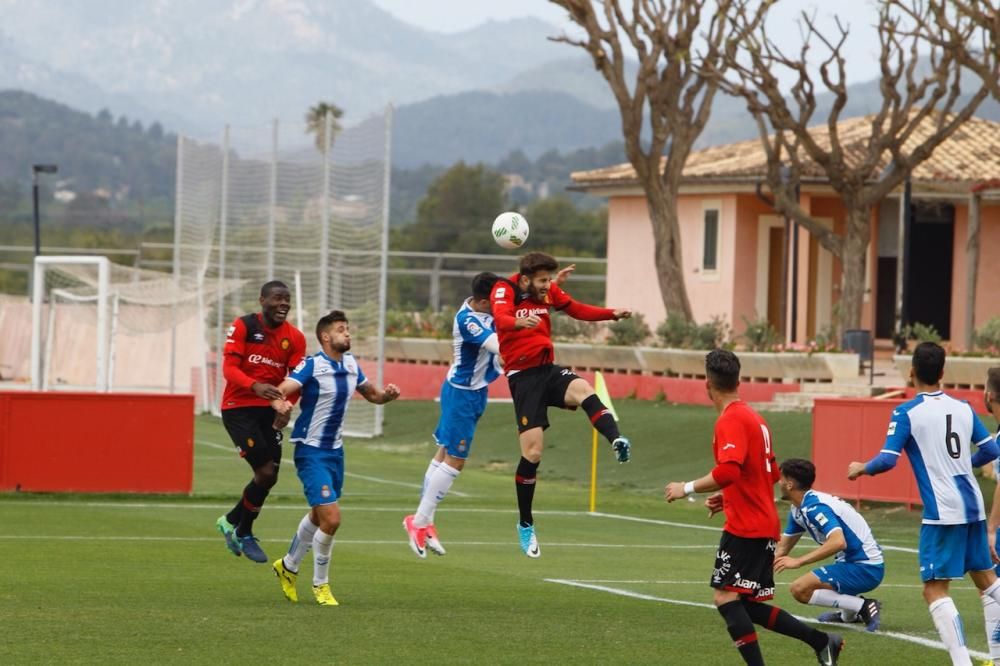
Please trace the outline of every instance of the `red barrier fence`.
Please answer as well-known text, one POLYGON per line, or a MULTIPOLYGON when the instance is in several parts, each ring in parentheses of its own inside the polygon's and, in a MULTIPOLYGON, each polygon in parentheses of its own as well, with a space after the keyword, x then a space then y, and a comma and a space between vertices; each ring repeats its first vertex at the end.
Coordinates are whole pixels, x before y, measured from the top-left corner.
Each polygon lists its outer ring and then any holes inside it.
POLYGON ((0 490, 69 492, 191 493, 193 478, 193 395, 117 394, 0 391, 0 490))
MULTIPOLYGON (((705 380, 610 372, 604 374, 610 396, 614 398, 635 397, 641 399, 654 399, 662 394, 668 401, 686 404, 712 405, 706 394, 705 380)), ((389 361, 385 363, 384 377, 386 383, 395 383, 401 388, 401 399, 431 400, 439 396, 441 384, 447 374, 448 366, 442 365, 405 363, 389 361)), ((743 382, 740 386, 740 396, 744 401, 761 402, 771 402, 776 393, 800 391, 800 384, 756 383, 743 382)), ((489 398, 510 398, 508 383, 503 377, 489 385, 489 398)), ((581 371, 577 373, 593 383, 593 372, 581 371)), ((360 363, 366 371, 364 359, 360 363)))
POLYGON ((885 441, 893 409, 905 401, 900 400, 843 399, 816 399, 813 413, 813 460, 817 469, 816 487, 820 490, 836 495, 846 500, 867 500, 921 505, 918 489, 905 452, 892 471, 873 477, 864 475, 856 481, 847 480, 847 468, 851 461, 867 461, 879 453, 885 441))

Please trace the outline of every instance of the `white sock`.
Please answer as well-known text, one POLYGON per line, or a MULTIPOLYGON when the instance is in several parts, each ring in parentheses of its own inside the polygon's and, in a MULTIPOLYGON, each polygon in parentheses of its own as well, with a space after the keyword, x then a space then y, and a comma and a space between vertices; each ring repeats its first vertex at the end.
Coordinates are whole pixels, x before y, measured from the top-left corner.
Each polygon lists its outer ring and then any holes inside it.
POLYGON ((329 582, 329 566, 331 553, 334 543, 334 535, 326 533, 320 529, 317 529, 313 538, 314 567, 313 586, 318 586, 329 582))
POLYGON ((933 602, 929 606, 929 610, 942 641, 948 650, 951 657, 953 666, 971 666, 971 659, 965 643, 964 631, 961 618, 953 601, 949 596, 933 602))
POLYGON ((442 463, 434 458, 432 458, 426 470, 421 491, 421 497, 423 497, 426 492, 427 487, 433 474, 442 463))
POLYGON ((982 591, 982 596, 991 598, 994 601, 1000 604, 1000 577, 992 583, 992 584, 982 591))
POLYGON ((985 629, 991 658, 995 664, 1000 664, 1000 605, 989 596, 983 595, 981 599, 984 611, 985 629))
POLYGON ((443 462, 438 465, 437 470, 433 473, 425 486, 425 491, 415 514, 414 523, 417 527, 424 527, 432 523, 438 503, 443 500, 460 471, 443 462))
POLYGON ((841 594, 833 590, 821 589, 815 590, 808 603, 812 605, 835 608, 839 608, 855 615, 860 611, 864 604, 864 600, 856 596, 841 594))
POLYGON ((302 560, 310 549, 312 545, 313 539, 318 526, 312 523, 309 512, 301 520, 296 533, 292 540, 287 553, 283 558, 285 567, 292 572, 297 572, 302 560))

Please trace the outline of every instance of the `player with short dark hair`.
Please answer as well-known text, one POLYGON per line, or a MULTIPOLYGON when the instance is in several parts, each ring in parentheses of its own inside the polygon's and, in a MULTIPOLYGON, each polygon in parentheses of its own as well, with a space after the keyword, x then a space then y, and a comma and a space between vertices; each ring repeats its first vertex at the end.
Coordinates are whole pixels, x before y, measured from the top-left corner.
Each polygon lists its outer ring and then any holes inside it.
MULTIPOLYGON (((949 594, 950 581, 963 578, 967 573, 981 592, 985 611, 989 615, 988 599, 1000 604, 1000 582, 993 568, 983 498, 972 469, 997 459, 998 446, 969 404, 945 394, 941 389, 946 353, 940 345, 925 341, 917 346, 912 357, 911 380, 917 392, 916 397, 894 409, 883 448, 879 454, 867 462, 851 462, 848 468, 848 478, 853 480, 862 475, 876 475, 892 470, 905 450, 916 480, 924 509, 918 549, 924 599, 940 636, 955 664, 971 664, 959 613, 949 594)), ((987 634, 992 630, 987 619, 987 634)))
POLYGON ((498 362, 499 344, 491 314, 490 294, 498 278, 494 273, 484 272, 474 276, 471 285, 471 296, 465 300, 453 319, 453 360, 440 391, 440 417, 433 435, 438 448, 425 473, 420 501, 415 513, 405 517, 403 523, 411 549, 419 558, 426 558, 427 549, 439 555, 446 555, 433 520, 437 508, 461 472, 470 453, 477 424, 487 405, 488 385, 502 374, 498 362))
POLYGON ((255 562, 266 562, 268 558, 253 535, 252 528, 271 489, 277 481, 281 456, 281 431, 288 421, 288 416, 276 414, 269 401, 282 396, 277 387, 290 369, 295 367, 304 357, 306 350, 305 335, 286 320, 291 304, 290 289, 281 281, 269 281, 261 287, 259 299, 261 311, 236 318, 228 328, 223 351, 223 373, 226 383, 221 406, 223 424, 240 454, 252 468, 254 477, 245 487, 241 498, 230 512, 218 518, 215 524, 224 537, 228 548, 236 556, 243 555, 255 562))
POLYGON ((301 520, 286 555, 271 564, 286 598, 293 602, 298 600, 296 585, 299 566, 306 553, 312 548, 314 559, 313 592, 318 605, 338 606, 329 585, 329 565, 336 532, 341 522, 339 503, 344 479, 343 424, 351 396, 356 391, 371 403, 385 404, 399 397, 399 388, 390 383, 382 390, 377 389, 368 381, 354 356, 350 354, 351 338, 348 320, 344 312, 335 309, 320 319, 316 327, 316 335, 321 347, 321 352, 302 360, 278 387, 281 397, 271 402, 277 412, 288 415, 293 407, 284 397, 301 393, 301 409, 290 438, 295 445, 294 462, 310 509, 301 520))
POLYGON ((518 273, 496 283, 491 294, 491 302, 504 366, 513 400, 521 453, 515 476, 515 481, 520 518, 518 532, 521 549, 528 557, 537 558, 540 554, 532 513, 533 496, 544 443, 543 433, 548 426, 547 409, 551 406, 566 409, 583 408, 594 427, 610 442, 620 464, 629 461, 631 444, 628 439, 621 436, 614 418, 589 383, 569 369, 555 364, 549 311, 553 308, 579 320, 590 321, 616 320, 631 317, 631 310, 605 308, 576 302, 555 283, 558 262, 552 256, 539 252, 531 252, 521 258, 518 273))
POLYGON ((790 586, 791 595, 800 603, 837 609, 820 615, 820 622, 862 622, 870 633, 876 631, 881 623, 881 601, 860 595, 875 589, 884 578, 884 561, 882 551, 865 519, 849 504, 839 498, 813 489, 817 469, 810 460, 792 458, 781 463, 779 486, 782 498, 792 503, 787 525, 776 550, 774 568, 776 573, 820 562, 832 556, 836 561, 818 567, 794 580, 790 586), (790 556, 791 551, 804 533, 808 533, 820 546, 799 557, 790 556))
POLYGON ((774 598, 773 568, 779 521, 775 506, 773 487, 779 476, 769 429, 764 419, 738 397, 740 366, 738 357, 730 351, 715 349, 706 356, 706 387, 710 398, 720 415, 715 424, 713 446, 716 468, 696 481, 667 483, 664 498, 670 503, 695 492, 716 492, 705 501, 710 517, 722 510, 726 518, 710 585, 715 588, 714 601, 741 656, 747 664, 758 666, 764 663, 754 624, 807 643, 813 649, 820 665, 835 665, 844 642, 839 635, 813 629, 782 609, 762 602, 774 598))

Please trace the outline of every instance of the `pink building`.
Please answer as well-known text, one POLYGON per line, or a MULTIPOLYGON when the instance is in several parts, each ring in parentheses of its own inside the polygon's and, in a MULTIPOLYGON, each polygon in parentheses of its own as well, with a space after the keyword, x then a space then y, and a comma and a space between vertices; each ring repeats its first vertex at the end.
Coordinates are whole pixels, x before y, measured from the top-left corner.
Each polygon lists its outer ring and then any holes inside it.
MULTIPOLYGON (((741 334, 747 321, 765 317, 780 331, 783 243, 788 243, 790 258, 797 254, 797 270, 788 269, 786 315, 795 328, 788 337, 802 343, 832 322, 840 289, 840 263, 803 228, 798 229, 797 252, 793 252, 795 231, 786 236, 784 220, 756 195, 756 185, 764 179, 767 160, 758 139, 695 151, 688 159, 678 201, 685 280, 695 319, 701 323, 718 314, 741 334)), ((970 254, 967 250, 970 206, 975 196, 980 209, 979 268, 974 276, 975 304, 971 320, 974 328, 1000 313, 1000 290, 992 267, 1000 256, 1000 123, 976 119, 969 121, 912 174, 912 231, 909 244, 910 268, 904 291, 910 321, 931 324, 958 348, 965 348, 968 312, 966 295, 970 254)), ((644 194, 629 163, 572 174, 576 187, 609 200, 607 303, 640 311, 654 328, 666 315, 658 288, 653 253, 654 241, 644 194)), ((898 270, 901 247, 901 188, 871 210, 873 226, 868 258, 862 328, 874 330, 877 339, 891 339, 895 326, 898 270)), ((846 214, 839 198, 814 166, 803 175, 800 203, 817 221, 842 231, 846 214)), ((845 120, 837 126, 845 152, 864 141, 871 128, 871 117, 845 120)), ((817 140, 825 140, 825 127, 815 129, 817 140)))

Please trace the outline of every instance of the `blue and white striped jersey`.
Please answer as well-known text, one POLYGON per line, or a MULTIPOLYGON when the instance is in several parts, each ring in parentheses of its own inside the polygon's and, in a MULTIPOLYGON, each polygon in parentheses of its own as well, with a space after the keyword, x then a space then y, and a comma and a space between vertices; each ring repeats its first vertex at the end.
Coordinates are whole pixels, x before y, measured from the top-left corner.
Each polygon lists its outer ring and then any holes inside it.
POLYGON ((291 437, 291 442, 313 446, 323 449, 337 449, 343 446, 342 431, 349 400, 357 387, 363 385, 367 380, 356 359, 349 353, 344 353, 341 361, 335 361, 322 352, 304 359, 287 377, 301 385, 300 414, 296 420, 291 437))
MULTIPOLYGON (((896 408, 890 421, 886 440, 880 456, 899 456, 905 449, 913 470, 924 507, 923 524, 964 524, 977 522, 986 518, 982 496, 973 472, 971 445, 982 446, 991 444, 991 436, 968 403, 951 397, 941 391, 919 394, 913 399, 896 408)), ((978 464, 985 464, 995 457, 994 453, 978 464)))
POLYGON ((453 326, 453 362, 447 374, 447 381, 453 386, 461 389, 478 390, 484 388, 501 374, 497 361, 497 355, 487 350, 484 346, 492 339, 492 346, 498 349, 493 317, 489 314, 474 311, 467 300, 455 315, 453 326))
POLYGON ((805 493, 800 507, 792 506, 784 534, 792 536, 806 532, 819 544, 825 543, 829 535, 836 530, 842 530, 846 544, 845 549, 836 554, 835 561, 840 562, 870 564, 880 564, 884 562, 881 548, 874 538, 869 526, 862 516, 849 504, 837 497, 826 493, 810 490, 805 493))

